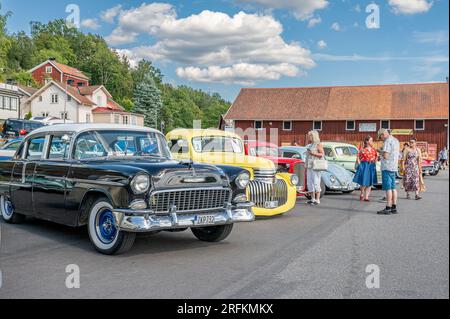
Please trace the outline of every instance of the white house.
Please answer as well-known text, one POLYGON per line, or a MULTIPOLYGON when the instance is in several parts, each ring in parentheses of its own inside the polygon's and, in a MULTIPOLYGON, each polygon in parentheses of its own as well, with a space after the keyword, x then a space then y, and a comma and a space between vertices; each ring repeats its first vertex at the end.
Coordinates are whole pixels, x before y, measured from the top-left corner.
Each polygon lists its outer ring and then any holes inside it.
POLYGON ((113 123, 143 125, 144 121, 143 115, 126 112, 121 106, 114 102, 111 95, 104 86, 96 86, 74 87, 69 85, 65 85, 60 82, 55 80, 51 80, 40 89, 33 94, 25 103, 22 109, 24 115, 31 112, 32 116, 40 116, 44 117, 51 116, 80 123, 88 123, 92 122, 101 123, 113 123))
POLYGON ((19 118, 20 103, 20 99, 22 96, 17 86, 8 84, 0 83, 0 121, 2 122, 9 118, 19 118))

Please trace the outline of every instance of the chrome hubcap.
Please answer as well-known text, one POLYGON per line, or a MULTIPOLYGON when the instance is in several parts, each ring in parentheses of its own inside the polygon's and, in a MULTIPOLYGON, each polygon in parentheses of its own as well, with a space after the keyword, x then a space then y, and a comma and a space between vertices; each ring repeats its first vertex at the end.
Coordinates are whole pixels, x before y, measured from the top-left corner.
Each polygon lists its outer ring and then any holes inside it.
POLYGON ((7 217, 11 217, 14 212, 12 204, 9 200, 5 198, 4 201, 3 207, 4 209, 4 213, 7 217))
POLYGON ((97 236, 100 241, 105 244, 109 244, 113 242, 116 237, 117 233, 117 229, 115 225, 115 221, 112 212, 108 209, 104 209, 97 214, 97 222, 96 224, 97 236))

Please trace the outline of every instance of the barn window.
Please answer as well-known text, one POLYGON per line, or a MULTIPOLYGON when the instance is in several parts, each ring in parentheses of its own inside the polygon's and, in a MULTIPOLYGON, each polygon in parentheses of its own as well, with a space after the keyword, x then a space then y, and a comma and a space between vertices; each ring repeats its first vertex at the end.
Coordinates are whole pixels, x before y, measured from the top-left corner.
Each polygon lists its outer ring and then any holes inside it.
POLYGON ((384 129, 388 129, 389 131, 390 127, 390 120, 381 120, 380 125, 381 128, 384 129))
POLYGON ((46 66, 45 71, 47 74, 51 74, 52 72, 52 66, 46 66))
POLYGON ((355 131, 356 128, 355 121, 353 120, 349 121, 346 121, 346 130, 349 131, 355 131))
POLYGON ((262 130, 263 128, 263 121, 255 121, 254 124, 255 129, 258 130, 262 130))
POLYGON ((425 130, 425 121, 423 120, 415 120, 415 130, 419 131, 424 130, 425 130))
POLYGON ((286 131, 291 131, 292 129, 292 121, 283 121, 283 130, 286 131))
POLYGON ((322 121, 314 121, 313 124, 313 130, 320 131, 322 130, 322 121))

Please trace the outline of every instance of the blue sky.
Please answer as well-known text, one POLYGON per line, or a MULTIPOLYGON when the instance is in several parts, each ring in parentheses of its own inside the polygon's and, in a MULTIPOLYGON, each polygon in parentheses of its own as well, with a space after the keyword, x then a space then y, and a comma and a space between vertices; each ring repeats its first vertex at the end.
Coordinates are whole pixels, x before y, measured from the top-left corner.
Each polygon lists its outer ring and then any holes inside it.
POLYGON ((11 33, 21 30, 29 31, 29 21, 46 22, 55 18, 67 18, 66 5, 76 4, 80 13, 80 27, 82 31, 96 33, 105 37, 111 46, 136 61, 142 58, 149 59, 162 70, 166 81, 175 84, 185 84, 208 91, 217 92, 232 101, 242 87, 285 87, 308 86, 352 85, 444 81, 448 73, 448 26, 449 2, 445 0, 407 0, 365 1, 343 0, 211 0, 143 2, 139 1, 52 1, 0 0, 2 13, 12 10, 13 14, 7 27, 11 33), (379 28, 367 28, 366 19, 373 11, 366 13, 366 7, 374 2, 379 8, 379 28))

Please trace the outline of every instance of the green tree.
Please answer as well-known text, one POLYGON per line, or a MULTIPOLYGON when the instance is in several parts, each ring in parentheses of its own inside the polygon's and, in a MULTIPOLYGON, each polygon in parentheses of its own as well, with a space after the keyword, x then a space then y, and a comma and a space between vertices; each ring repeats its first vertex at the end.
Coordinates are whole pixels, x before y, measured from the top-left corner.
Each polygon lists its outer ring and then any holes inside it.
POLYGON ((162 104, 160 92, 151 76, 147 75, 142 82, 137 85, 134 91, 134 101, 132 111, 135 113, 141 114, 145 116, 145 125, 154 128, 158 128, 158 118, 160 115, 162 104))
MULTIPOLYGON (((11 47, 11 42, 7 34, 6 27, 7 21, 11 14, 12 13, 8 12, 4 15, 0 15, 0 75, 4 76, 7 65, 7 56, 9 51, 11 47)), ((1 9, 1 4, 0 7, 1 9)))
POLYGON ((136 67, 137 68, 132 69, 131 73, 133 82, 136 84, 140 83, 144 80, 147 75, 151 76, 155 82, 157 86, 160 86, 163 80, 163 76, 160 70, 152 65, 152 62, 151 62, 147 60, 141 60, 136 67))

